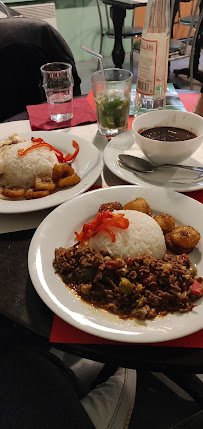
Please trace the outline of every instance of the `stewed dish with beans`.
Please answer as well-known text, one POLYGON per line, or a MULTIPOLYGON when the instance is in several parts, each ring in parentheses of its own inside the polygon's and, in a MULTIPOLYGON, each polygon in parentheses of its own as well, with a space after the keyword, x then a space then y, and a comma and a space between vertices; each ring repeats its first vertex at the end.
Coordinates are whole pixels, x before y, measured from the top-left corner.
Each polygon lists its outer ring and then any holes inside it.
POLYGON ((194 133, 185 129, 174 127, 168 126, 166 127, 163 126, 159 127, 155 127, 143 130, 139 130, 138 133, 143 136, 150 139, 154 140, 170 142, 179 141, 183 141, 195 138, 198 136, 194 134, 194 133))

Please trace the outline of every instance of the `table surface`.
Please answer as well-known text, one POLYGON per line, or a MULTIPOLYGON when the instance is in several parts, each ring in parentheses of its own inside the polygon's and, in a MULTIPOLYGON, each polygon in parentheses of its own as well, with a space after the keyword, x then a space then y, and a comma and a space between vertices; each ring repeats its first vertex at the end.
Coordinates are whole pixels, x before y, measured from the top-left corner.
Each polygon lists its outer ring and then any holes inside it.
POLYGON ((117 6, 118 7, 127 9, 131 9, 135 8, 139 6, 144 6, 147 4, 147 0, 146 1, 142 0, 102 0, 103 3, 113 6, 117 6))
MULTIPOLYGON (((0 214, 0 271, 5 274, 1 280, 0 297, 0 314, 15 323, 36 334, 40 342, 43 340, 46 344, 49 342, 50 333, 54 316, 52 312, 41 300, 37 294, 33 286, 29 276, 27 262, 27 254, 30 242, 36 227, 47 214, 47 210, 36 213, 34 217, 32 213, 6 215, 0 214)), ((141 345, 120 345, 54 344, 55 347, 60 348, 84 357, 104 362, 113 362, 119 366, 141 369, 146 369, 152 371, 186 371, 194 373, 203 373, 203 349, 191 348, 151 346, 141 345)), ((96 124, 91 124, 86 126, 74 127, 74 129, 68 129, 58 130, 58 132, 70 132, 78 136, 84 136, 85 129, 85 138, 90 140, 102 153, 107 143, 107 139, 98 133, 96 124)), ((15 121, 1 124, 0 138, 10 135, 14 132, 20 133, 30 131, 30 127, 28 119, 21 121, 15 121)), ((102 173, 94 185, 105 186, 111 186, 125 183, 114 175, 104 166, 102 173)))

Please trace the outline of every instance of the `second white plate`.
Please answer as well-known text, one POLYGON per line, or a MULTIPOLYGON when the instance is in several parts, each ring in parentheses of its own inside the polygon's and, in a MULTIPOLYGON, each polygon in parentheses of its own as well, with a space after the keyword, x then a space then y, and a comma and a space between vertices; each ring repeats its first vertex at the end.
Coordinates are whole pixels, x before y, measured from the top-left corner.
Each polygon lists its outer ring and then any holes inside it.
MULTIPOLYGON (((59 133, 55 131, 37 131, 35 132, 31 131, 26 133, 19 133, 20 137, 28 138, 26 139, 30 140, 32 136, 36 138, 41 137, 46 142, 63 152, 63 154, 71 153, 75 150, 72 145, 72 140, 76 140, 80 146, 80 150, 76 158, 73 163, 73 167, 78 175, 80 176, 81 180, 77 185, 64 189, 58 191, 48 196, 38 199, 13 201, 0 199, 0 213, 19 213, 35 211, 56 206, 88 189, 98 179, 103 167, 103 161, 100 153, 96 147, 92 143, 87 140, 68 133, 59 133)), ((3 138, 9 137, 7 135, 3 138)))
MULTIPOLYGON (((198 190, 203 188, 203 177, 192 183, 174 183, 170 180, 174 172, 175 168, 159 169, 155 173, 136 174, 118 164, 118 155, 125 152, 127 150, 133 145, 134 139, 132 130, 130 130, 111 139, 111 140, 106 146, 104 152, 104 159, 105 163, 111 172, 126 182, 143 187, 149 186, 154 188, 161 187, 172 190, 182 192, 198 190)), ((198 166, 199 165, 203 165, 203 143, 202 146, 194 153, 192 157, 188 158, 183 164, 198 166)), ((136 156, 146 159, 141 151, 137 146, 136 152, 136 156)), ((187 170, 180 170, 185 172, 187 176, 187 170)))

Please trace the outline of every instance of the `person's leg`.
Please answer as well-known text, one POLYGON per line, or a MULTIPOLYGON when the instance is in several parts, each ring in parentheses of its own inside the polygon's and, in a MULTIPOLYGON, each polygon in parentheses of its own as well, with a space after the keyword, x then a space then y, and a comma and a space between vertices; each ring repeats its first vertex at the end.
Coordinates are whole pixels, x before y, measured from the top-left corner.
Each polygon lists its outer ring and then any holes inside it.
POLYGON ((136 371, 132 369, 120 368, 105 382, 95 387, 95 389, 88 393, 86 397, 81 400, 81 402, 91 419, 95 425, 96 429, 127 429, 134 405, 136 390, 136 371))
MULTIPOLYGON (((77 387, 77 392, 80 399, 87 395, 91 389, 94 384, 106 368, 106 364, 79 357, 75 355, 59 350, 53 348, 49 351, 59 358, 64 364, 68 368, 74 373, 76 379, 77 387)), ((111 376, 113 373, 111 371, 111 376)))
POLYGON ((66 368, 59 359, 48 353, 41 350, 28 347, 15 348, 0 356, 0 394, 1 398, 0 403, 0 413, 1 429, 67 429, 95 429, 95 427, 78 398, 76 381, 73 373, 66 368))
POLYGON ((102 364, 94 365, 94 362, 82 359, 74 366, 72 371, 57 357, 42 348, 28 346, 14 347, 0 355, 0 415, 1 429, 84 429, 127 429, 134 403, 136 388, 136 371, 129 369, 110 367, 102 364), (82 394, 86 390, 86 396, 81 399, 81 384, 78 379, 82 381, 82 394))
POLYGON ((60 352, 57 350, 52 350, 52 352, 56 353, 63 361, 74 373, 76 377, 78 388, 78 393, 82 404, 86 410, 89 416, 95 425, 96 429, 127 429, 128 425, 134 405, 136 390, 136 371, 131 369, 119 368, 112 363, 105 364, 71 355, 65 352, 60 352))

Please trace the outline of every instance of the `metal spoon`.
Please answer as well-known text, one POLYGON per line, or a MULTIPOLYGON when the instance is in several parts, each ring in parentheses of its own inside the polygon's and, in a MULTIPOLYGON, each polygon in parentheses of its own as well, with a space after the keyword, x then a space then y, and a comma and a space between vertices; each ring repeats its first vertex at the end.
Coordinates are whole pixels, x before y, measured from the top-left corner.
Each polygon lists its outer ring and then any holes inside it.
POLYGON ((155 170, 160 167, 170 167, 181 168, 190 170, 203 172, 203 167, 198 167, 186 165, 172 164, 168 164, 156 165, 156 166, 150 163, 150 162, 135 156, 124 154, 119 154, 118 157, 121 163, 131 169, 138 172, 147 173, 153 172, 155 170))

